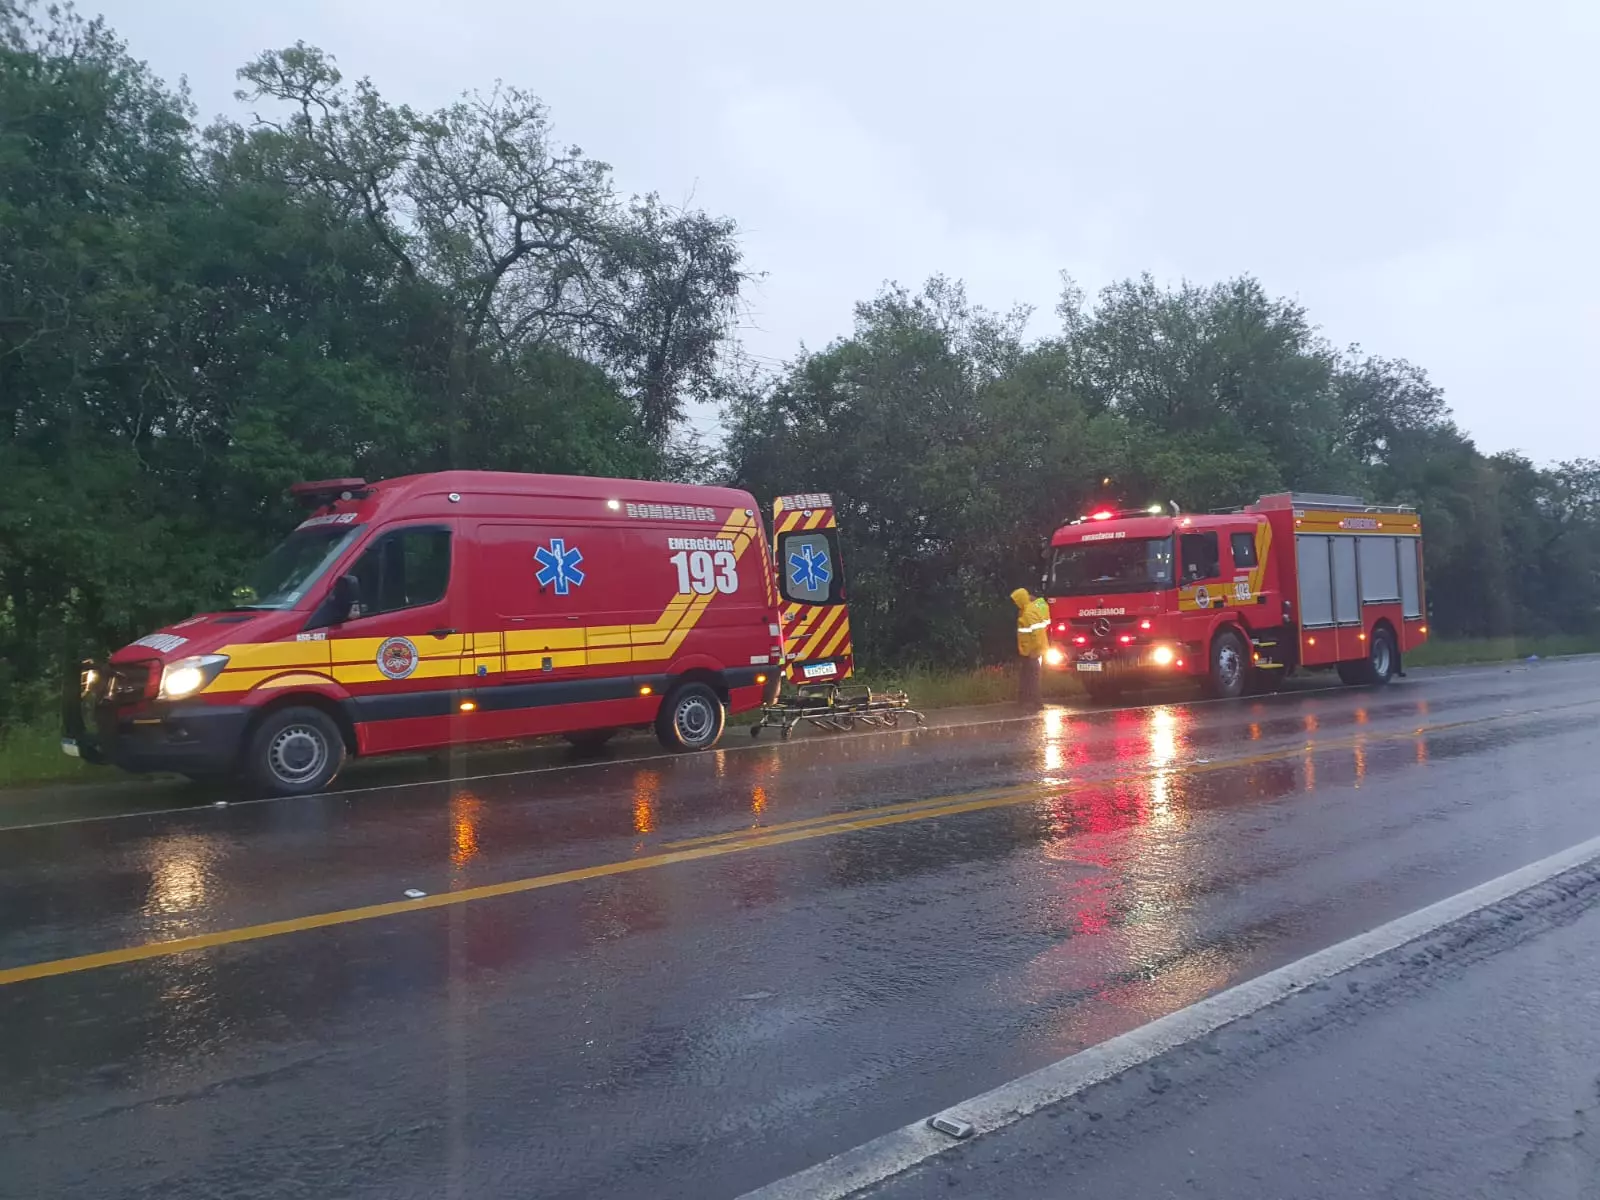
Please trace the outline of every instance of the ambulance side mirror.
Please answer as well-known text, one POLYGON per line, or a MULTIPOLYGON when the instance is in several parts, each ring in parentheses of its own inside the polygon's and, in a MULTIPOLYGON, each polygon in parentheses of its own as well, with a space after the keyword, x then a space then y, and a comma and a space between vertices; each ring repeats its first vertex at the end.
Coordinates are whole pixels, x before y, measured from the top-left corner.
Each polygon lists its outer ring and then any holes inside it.
POLYGON ((333 616, 335 623, 348 619, 360 596, 360 581, 354 574, 343 574, 335 580, 331 595, 334 612, 333 616))
POLYGON ((307 624, 306 629, 324 628, 340 624, 351 618, 360 596, 360 585, 357 576, 346 574, 336 578, 330 590, 307 624))

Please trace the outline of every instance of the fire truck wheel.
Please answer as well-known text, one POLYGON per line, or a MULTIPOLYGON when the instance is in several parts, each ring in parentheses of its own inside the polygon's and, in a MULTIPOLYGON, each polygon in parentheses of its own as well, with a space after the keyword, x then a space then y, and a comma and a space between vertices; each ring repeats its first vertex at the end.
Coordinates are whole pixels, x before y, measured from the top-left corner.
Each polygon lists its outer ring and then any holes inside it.
POLYGON ((1247 687, 1250 671, 1247 653, 1242 638, 1233 630, 1225 629, 1215 637, 1212 644, 1210 670, 1206 680, 1206 692, 1214 698, 1233 698, 1242 695, 1247 687))
POLYGON ((710 748, 720 739, 726 720, 726 710, 720 699, 708 685, 696 682, 686 682, 673 689, 662 705, 656 720, 657 736, 663 746, 670 751, 696 751, 710 748))
POLYGON ((344 740, 333 720, 320 709, 309 707, 286 707, 266 716, 257 727, 251 739, 244 764, 245 776, 259 789, 272 795, 304 795, 322 790, 334 777, 342 765, 345 754, 344 740))
POLYGON ((1346 664, 1340 664, 1340 674, 1345 683, 1383 685, 1389 683, 1395 674, 1397 657, 1393 634, 1386 628, 1379 628, 1371 635, 1368 658, 1348 664, 1349 672, 1344 671, 1346 664))

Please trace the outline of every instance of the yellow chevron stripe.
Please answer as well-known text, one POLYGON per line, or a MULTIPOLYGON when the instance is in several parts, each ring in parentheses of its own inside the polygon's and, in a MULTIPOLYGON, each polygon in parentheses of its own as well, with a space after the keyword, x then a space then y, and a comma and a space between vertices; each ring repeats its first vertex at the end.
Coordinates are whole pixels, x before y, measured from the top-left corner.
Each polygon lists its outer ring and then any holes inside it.
POLYGON ((837 630, 822 650, 818 657, 823 658, 829 658, 834 656, 839 646, 849 638, 850 631, 848 618, 847 614, 837 630))
POLYGON ((843 606, 827 609, 808 635, 798 655, 803 661, 819 657, 818 651, 825 639, 836 626, 845 612, 843 606))

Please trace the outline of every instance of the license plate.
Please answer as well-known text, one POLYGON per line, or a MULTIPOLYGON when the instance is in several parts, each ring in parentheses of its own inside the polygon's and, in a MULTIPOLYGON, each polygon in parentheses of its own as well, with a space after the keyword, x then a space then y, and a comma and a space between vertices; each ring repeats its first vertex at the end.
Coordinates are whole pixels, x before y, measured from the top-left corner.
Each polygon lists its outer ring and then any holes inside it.
POLYGON ((74 739, 64 738, 61 741, 61 750, 67 755, 76 758, 81 757, 79 746, 74 739))
POLYGON ((1103 663, 1096 661, 1080 661, 1076 663, 1076 669, 1081 672, 1101 672, 1103 669, 1103 663))
POLYGON ((815 678, 831 676, 837 674, 837 665, 831 661, 823 663, 803 665, 802 672, 805 678, 815 678))

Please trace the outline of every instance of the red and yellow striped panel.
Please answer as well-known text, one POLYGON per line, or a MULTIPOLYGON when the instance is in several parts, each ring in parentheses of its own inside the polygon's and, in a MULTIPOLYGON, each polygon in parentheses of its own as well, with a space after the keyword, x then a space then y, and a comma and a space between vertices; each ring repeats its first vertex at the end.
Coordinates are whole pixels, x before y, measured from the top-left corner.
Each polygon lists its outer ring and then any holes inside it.
MULTIPOLYGON (((839 662, 840 672, 831 680, 846 679, 853 672, 853 651, 848 610, 846 604, 812 605, 787 602, 782 612, 787 676, 792 683, 807 682, 802 665, 830 659, 839 662)), ((781 496, 774 502, 773 517, 776 555, 778 541, 785 533, 837 528, 831 497, 820 492, 794 496, 781 496)), ((780 572, 784 567, 780 561, 776 567, 780 572)))

